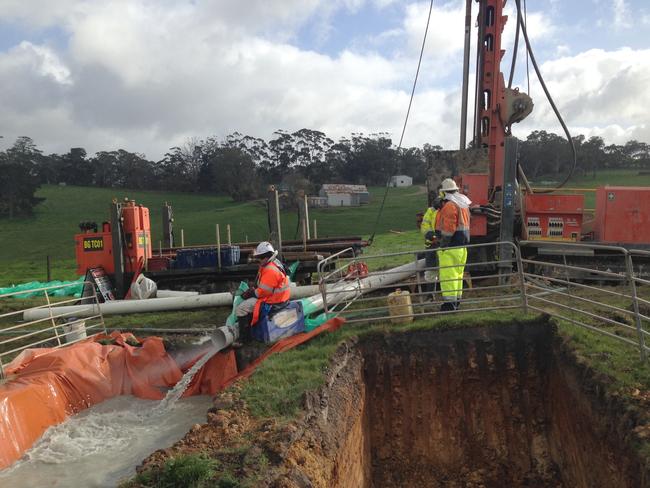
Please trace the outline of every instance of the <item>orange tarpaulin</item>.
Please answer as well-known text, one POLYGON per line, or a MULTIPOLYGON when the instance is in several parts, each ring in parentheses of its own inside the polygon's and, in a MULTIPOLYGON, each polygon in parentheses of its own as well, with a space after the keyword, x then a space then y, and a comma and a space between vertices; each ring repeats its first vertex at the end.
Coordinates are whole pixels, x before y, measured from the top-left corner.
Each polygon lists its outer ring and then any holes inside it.
MULTIPOLYGON (((109 336, 95 336, 85 341, 60 349, 34 349, 25 351, 4 368, 9 379, 0 388, 0 469, 7 467, 20 458, 40 437, 46 429, 63 421, 66 417, 117 395, 131 395, 154 400, 164 398, 163 390, 171 387, 182 378, 181 368, 166 352, 161 338, 152 337, 139 341, 132 335, 114 332, 109 336), (113 344, 103 345, 96 341, 111 338, 113 344), (130 346, 127 342, 140 342, 140 346, 130 346)), ((286 338, 273 345, 259 358, 241 373, 237 372, 234 351, 230 349, 215 354, 194 377, 183 396, 199 394, 214 394, 238 379, 248 377, 261 362, 271 354, 292 348, 323 332, 337 330, 344 321, 340 319, 332 319, 313 331, 286 338)), ((181 365, 184 370, 189 368, 198 358, 181 365)))

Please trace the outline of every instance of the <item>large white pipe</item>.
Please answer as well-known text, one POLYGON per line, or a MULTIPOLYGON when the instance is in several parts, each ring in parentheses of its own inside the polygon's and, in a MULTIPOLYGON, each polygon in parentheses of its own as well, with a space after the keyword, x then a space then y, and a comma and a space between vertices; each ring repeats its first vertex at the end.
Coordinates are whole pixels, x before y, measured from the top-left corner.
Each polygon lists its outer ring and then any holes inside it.
MULTIPOLYGON (((100 311, 104 315, 156 312, 163 311, 184 310, 232 305, 233 295, 227 292, 210 294, 163 298, 154 298, 142 300, 123 300, 109 301, 98 305, 94 304, 52 307, 52 313, 55 317, 74 317, 79 318, 97 315, 100 311)), ((305 298, 319 292, 317 285, 298 287, 291 287, 291 299, 305 298)), ((46 308, 27 309, 22 316, 25 321, 32 321, 50 317, 50 309, 46 308)))
MULTIPOLYGON (((232 305, 233 296, 229 293, 220 293, 164 298, 155 298, 143 300, 129 300, 111 301, 99 304, 52 307, 53 317, 74 317, 78 318, 96 315, 100 312, 104 315, 155 312, 162 311, 184 310, 232 305)), ((345 281, 327 286, 326 291, 328 306, 350 299, 360 293, 362 294, 372 289, 404 280, 418 271, 424 268, 424 259, 413 262, 385 271, 370 275, 358 281, 345 281)), ((317 284, 312 286, 291 287, 291 299, 307 298, 306 312, 310 314, 324 308, 323 297, 317 284)), ((23 318, 26 322, 50 317, 50 310, 46 308, 37 308, 24 311, 23 318)))
MULTIPOLYGON (((326 297, 328 308, 338 303, 351 299, 360 294, 363 294, 377 288, 399 282, 424 269, 425 267, 425 259, 416 261, 387 270, 375 273, 370 273, 368 276, 357 281, 344 281, 326 286, 326 297)), ((324 308, 323 296, 320 292, 306 299, 305 309, 306 313, 310 314, 324 308)))
POLYGON ((159 298, 181 297, 186 296, 195 296, 200 294, 196 291, 186 291, 166 290, 162 290, 158 289, 156 293, 156 297, 159 298))

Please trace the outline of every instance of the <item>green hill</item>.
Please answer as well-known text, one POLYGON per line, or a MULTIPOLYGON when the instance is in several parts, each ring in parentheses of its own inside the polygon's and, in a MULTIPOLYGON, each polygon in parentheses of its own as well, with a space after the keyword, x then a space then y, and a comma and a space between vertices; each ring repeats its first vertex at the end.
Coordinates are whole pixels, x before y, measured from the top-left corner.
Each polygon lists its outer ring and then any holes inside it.
MULTIPOLYGON (((112 199, 128 197, 150 208, 154 248, 158 247, 161 236, 161 207, 164 202, 172 203, 174 210, 176 237, 180 244, 180 229, 184 230, 186 245, 215 244, 215 224, 220 223, 222 231, 222 242, 226 239, 226 225, 231 224, 233 242, 258 241, 268 237, 266 210, 263 201, 238 203, 225 196, 164 192, 155 192, 68 186, 43 186, 36 195, 47 199, 36 208, 35 216, 28 219, 0 220, 0 286, 33 280, 46 280, 46 255, 52 258, 53 279, 70 279, 75 277, 75 268, 73 235, 78 232, 78 222, 92 220, 98 223, 109 219, 109 205, 112 199)), ((371 204, 361 207, 346 207, 310 210, 310 219, 318 221, 318 236, 354 235, 369 236, 373 231, 384 191, 384 187, 370 187, 371 204)), ((423 187, 391 188, 377 230, 378 236, 391 230, 410 231, 415 230, 415 214, 426 207, 426 195, 423 187)), ((640 174, 635 170, 599 171, 595 178, 588 176, 574 178, 567 186, 574 188, 594 188, 601 185, 650 186, 650 174, 640 174)), ((420 245, 416 232, 400 235, 386 234, 373 247, 375 253, 411 249, 420 245)), ((296 238, 297 218, 296 212, 282 212, 282 230, 284 239, 296 238)), ((587 192, 585 202, 586 208, 593 208, 595 198, 593 192, 587 192)), ((546 185, 552 186, 552 182, 540 181, 532 184, 546 185)))
MULTIPOLYGON (((109 219, 109 204, 113 198, 130 198, 150 208, 154 248, 158 247, 161 236, 161 206, 165 201, 173 205, 177 242, 180 242, 180 229, 184 229, 185 245, 215 244, 216 240, 215 224, 220 223, 222 242, 226 241, 226 225, 231 224, 233 242, 262 240, 268 237, 266 209, 263 201, 240 203, 233 202, 230 197, 181 193, 137 191, 67 186, 43 186, 36 195, 47 199, 36 208, 33 218, 0 221, 0 286, 33 280, 46 280, 46 256, 51 256, 53 267, 53 279, 72 279, 75 275, 74 245, 73 236, 79 232, 78 225, 80 221, 94 221, 98 223, 109 219)), ((384 190, 384 187, 370 188, 371 204, 361 207, 346 207, 310 210, 310 220, 317 219, 319 237, 346 235, 369 236, 373 231, 384 190)), ((391 188, 377 232, 385 233, 391 230, 413 230, 415 226, 415 214, 426 207, 426 196, 423 187, 391 188)), ((282 230, 284 239, 292 239, 296 236, 297 220, 296 212, 282 212, 282 230)))

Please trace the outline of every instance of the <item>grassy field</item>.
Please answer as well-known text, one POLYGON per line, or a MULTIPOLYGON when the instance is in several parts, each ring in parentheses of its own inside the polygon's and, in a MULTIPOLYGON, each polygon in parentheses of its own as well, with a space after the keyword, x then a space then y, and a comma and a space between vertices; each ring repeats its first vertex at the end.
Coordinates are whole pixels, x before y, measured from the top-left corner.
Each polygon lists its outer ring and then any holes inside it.
MULTIPOLYGON (((45 281, 46 275, 46 256, 51 255, 53 279, 72 279, 76 276, 73 237, 78 231, 78 222, 91 220, 99 223, 109 219, 108 209, 112 198, 129 197, 150 208, 153 240, 156 245, 161 238, 161 207, 164 202, 170 202, 174 208, 176 236, 180 242, 180 229, 184 229, 185 245, 207 244, 216 242, 215 224, 220 223, 222 230, 222 240, 226 238, 226 225, 231 224, 233 241, 260 240, 268 237, 266 210, 263 202, 234 203, 229 197, 191 194, 116 190, 99 188, 43 186, 37 195, 46 199, 37 209, 34 218, 0 221, 0 286, 35 280, 45 281)), ((369 236, 373 231, 384 188, 370 188, 372 202, 367 206, 352 208, 312 209, 309 218, 317 220, 319 237, 342 235, 369 236)), ((426 206, 426 197, 421 187, 391 189, 377 231, 382 234, 392 230, 415 229, 415 214, 426 206)), ((297 216, 295 212, 282 212, 283 239, 292 239, 296 236, 297 216)))
MULTIPOLYGON (((46 255, 51 256, 53 279, 72 279, 76 277, 73 239, 80 221, 95 221, 99 224, 109 218, 108 210, 111 199, 129 197, 150 208, 153 239, 156 247, 161 237, 161 204, 170 202, 174 208, 177 239, 180 240, 180 229, 184 230, 186 246, 215 243, 215 224, 220 223, 225 241, 225 225, 231 224, 233 241, 260 240, 268 236, 266 212, 263 201, 239 203, 233 202, 229 197, 181 193, 120 190, 102 188, 43 186, 36 195, 47 199, 37 207, 33 218, 0 221, 0 286, 35 280, 45 281, 46 275, 46 255)), ((367 206, 351 208, 311 209, 309 218, 318 220, 318 237, 341 235, 358 235, 366 237, 373 233, 384 187, 370 187, 371 203, 367 206)), ((377 231, 378 234, 386 234, 387 239, 400 242, 405 237, 409 245, 420 241, 400 234, 389 234, 390 230, 407 231, 415 229, 415 214, 426 206, 426 195, 423 187, 391 188, 377 231)), ((601 185, 650 186, 650 175, 640 175, 634 170, 599 171, 594 179, 591 175, 572 178, 567 186, 574 188, 594 188, 601 185)), ((286 240, 296 237, 297 217, 295 212, 282 212, 283 236, 286 240)), ((585 206, 592 209, 595 204, 595 194, 586 191, 585 206)), ((549 186, 553 183, 540 178, 533 186, 549 186)))

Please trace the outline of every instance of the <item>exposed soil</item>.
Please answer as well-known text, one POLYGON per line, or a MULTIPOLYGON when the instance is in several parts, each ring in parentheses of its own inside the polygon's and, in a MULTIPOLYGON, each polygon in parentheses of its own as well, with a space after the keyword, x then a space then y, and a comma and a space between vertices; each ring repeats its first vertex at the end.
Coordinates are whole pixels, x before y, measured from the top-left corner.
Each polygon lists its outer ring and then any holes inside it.
MULTIPOLYGON (((235 389, 219 396, 205 426, 198 426, 173 448, 154 454, 145 464, 155 465, 176 452, 205 451, 230 467, 239 479, 252 481, 248 486, 299 487, 395 487, 418 486, 443 487, 650 487, 649 470, 632 446, 649 432, 643 411, 608 393, 606 377, 599 377, 579 363, 548 324, 500 326, 442 331, 434 330, 376 335, 359 342, 347 342, 339 348, 326 375, 328 381, 319 391, 306 394, 304 416, 288 425, 250 418, 235 389), (268 461, 263 467, 255 463, 260 459, 268 461)), ((639 404, 649 404, 644 392, 637 393, 639 404)))

